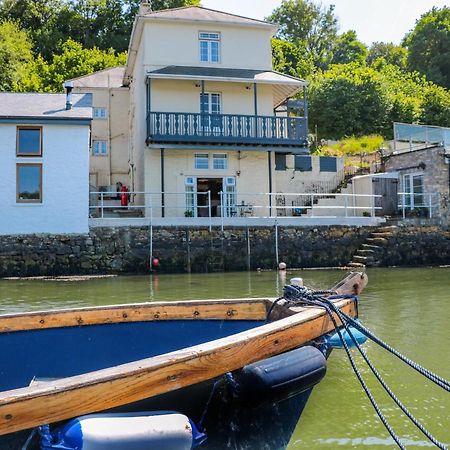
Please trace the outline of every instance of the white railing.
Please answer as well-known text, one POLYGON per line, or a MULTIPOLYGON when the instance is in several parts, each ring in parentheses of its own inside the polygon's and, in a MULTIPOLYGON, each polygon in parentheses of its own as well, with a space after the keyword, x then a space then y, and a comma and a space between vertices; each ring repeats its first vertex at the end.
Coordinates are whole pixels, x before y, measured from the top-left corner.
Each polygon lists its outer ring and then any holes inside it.
POLYGON ((303 216, 314 217, 317 211, 328 212, 327 217, 348 217, 375 216, 375 211, 381 209, 375 201, 383 196, 376 195, 333 193, 265 193, 243 192, 221 192, 212 195, 211 191, 159 192, 137 192, 119 193, 111 191, 109 192, 91 192, 90 216, 98 218, 119 217, 137 215, 153 218, 162 217, 208 218, 210 227, 212 217, 228 218, 239 217, 270 218, 285 217, 298 217, 303 216), (121 205, 121 201, 123 194, 127 197, 129 203, 121 205), (332 204, 324 205, 320 204, 320 199, 325 199, 332 204))
POLYGON ((439 193, 421 193, 399 192, 398 195, 398 208, 401 212, 404 219, 407 217, 427 217, 431 219, 439 213, 440 205, 440 197, 439 193))

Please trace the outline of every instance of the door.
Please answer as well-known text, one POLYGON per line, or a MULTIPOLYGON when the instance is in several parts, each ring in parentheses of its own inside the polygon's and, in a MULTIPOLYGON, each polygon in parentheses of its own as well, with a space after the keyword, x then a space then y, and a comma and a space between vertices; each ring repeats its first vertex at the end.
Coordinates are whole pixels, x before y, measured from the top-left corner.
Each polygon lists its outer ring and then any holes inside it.
POLYGON ((223 182, 222 178, 199 178, 197 180, 197 186, 196 203, 197 217, 209 217, 209 211, 211 211, 211 217, 216 217, 220 215, 220 193, 222 190, 223 182))
POLYGON ((197 197, 195 193, 196 185, 196 177, 189 176, 185 178, 185 206, 186 208, 184 214, 185 217, 197 217, 197 197))
POLYGON ((382 209, 375 209, 375 215, 380 217, 388 215, 391 216, 397 216, 398 192, 398 180, 394 178, 372 178, 373 194, 376 195, 380 195, 383 197, 375 197, 375 206, 382 209))
POLYGON ((406 174, 402 176, 402 190, 403 194, 400 200, 400 204, 411 210, 415 208, 422 207, 425 205, 424 198, 423 173, 414 173, 412 174, 406 174))
POLYGON ((237 215, 237 211, 236 204, 237 200, 236 189, 236 181, 235 177, 225 177, 223 180, 223 211, 224 217, 233 217, 237 215))
POLYGON ((214 135, 220 133, 222 129, 221 102, 221 93, 214 93, 206 92, 204 93, 200 93, 200 101, 201 123, 203 131, 208 134, 214 135))

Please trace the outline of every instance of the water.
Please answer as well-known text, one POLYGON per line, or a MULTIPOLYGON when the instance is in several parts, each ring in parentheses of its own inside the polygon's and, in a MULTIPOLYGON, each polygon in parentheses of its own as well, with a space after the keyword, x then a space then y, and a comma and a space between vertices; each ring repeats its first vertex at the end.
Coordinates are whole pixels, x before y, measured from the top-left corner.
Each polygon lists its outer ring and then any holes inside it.
MULTIPOLYGON (((450 302, 450 268, 423 268, 419 269, 372 269, 368 271, 369 285, 361 298, 360 315, 363 322, 376 333, 409 357, 448 379, 450 378, 449 334, 450 302)), ((142 276, 109 278, 75 282, 8 280, 0 280, 0 314, 5 313, 67 307, 152 301, 157 300, 275 296, 282 290, 283 281, 276 272, 244 273, 142 276)), ((395 448, 356 380, 343 351, 334 351, 329 360, 327 377, 315 388, 288 449, 390 449, 395 448)), ((373 345, 369 343, 365 348, 384 378, 398 396, 440 441, 450 444, 450 402, 449 395, 373 345)), ((391 424, 404 441, 408 449, 420 449, 434 446, 401 415, 395 406, 375 384, 364 367, 362 371, 391 424)), ((330 287, 344 276, 344 272, 333 270, 289 272, 288 277, 301 276, 306 284, 314 288, 330 287)))

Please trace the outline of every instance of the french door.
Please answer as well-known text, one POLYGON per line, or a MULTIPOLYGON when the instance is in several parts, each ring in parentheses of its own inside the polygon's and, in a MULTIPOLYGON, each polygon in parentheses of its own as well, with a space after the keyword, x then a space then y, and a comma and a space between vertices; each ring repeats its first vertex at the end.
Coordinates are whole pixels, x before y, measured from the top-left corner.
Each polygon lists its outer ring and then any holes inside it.
POLYGON ((424 195, 423 174, 421 173, 411 174, 406 174, 402 176, 402 187, 403 197, 402 201, 406 207, 412 209, 424 206, 425 202, 424 195))
POLYGON ((206 92, 204 93, 200 93, 200 101, 201 123, 203 130, 212 132, 218 131, 222 128, 221 109, 221 93, 216 93, 206 92))

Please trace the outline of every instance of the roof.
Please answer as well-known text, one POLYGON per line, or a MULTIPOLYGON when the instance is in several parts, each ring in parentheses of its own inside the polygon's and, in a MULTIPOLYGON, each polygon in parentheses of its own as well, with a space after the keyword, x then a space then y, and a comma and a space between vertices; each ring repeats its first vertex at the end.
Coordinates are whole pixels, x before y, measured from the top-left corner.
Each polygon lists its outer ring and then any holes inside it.
POLYGON ((72 95, 72 109, 66 110, 66 94, 37 93, 0 93, 0 120, 11 119, 15 120, 19 119, 36 120, 42 121, 43 120, 81 120, 88 121, 92 119, 92 94, 76 94, 72 95))
POLYGON ((277 106, 284 102, 286 98, 291 97, 302 87, 306 85, 306 81, 274 71, 212 67, 184 66, 168 66, 146 73, 149 78, 173 79, 189 79, 211 81, 221 81, 266 84, 273 85, 274 101, 274 106, 277 106))
POLYGON ((143 17, 152 19, 188 21, 214 22, 218 22, 226 24, 258 26, 273 29, 278 29, 277 25, 263 21, 251 18, 197 6, 188 6, 184 7, 176 8, 145 13, 143 17))
POLYGON ((138 50, 145 22, 150 21, 169 21, 189 22, 209 24, 217 24, 247 27, 253 27, 266 29, 271 31, 272 35, 278 30, 278 25, 272 23, 215 10, 196 6, 190 6, 157 11, 151 11, 148 4, 141 3, 139 12, 134 22, 129 44, 127 62, 123 82, 124 85, 129 85, 138 50))
POLYGON ((102 70, 94 73, 82 76, 81 76, 68 81, 73 81, 74 87, 103 88, 118 88, 123 86, 123 79, 125 71, 125 66, 120 66, 102 70))

